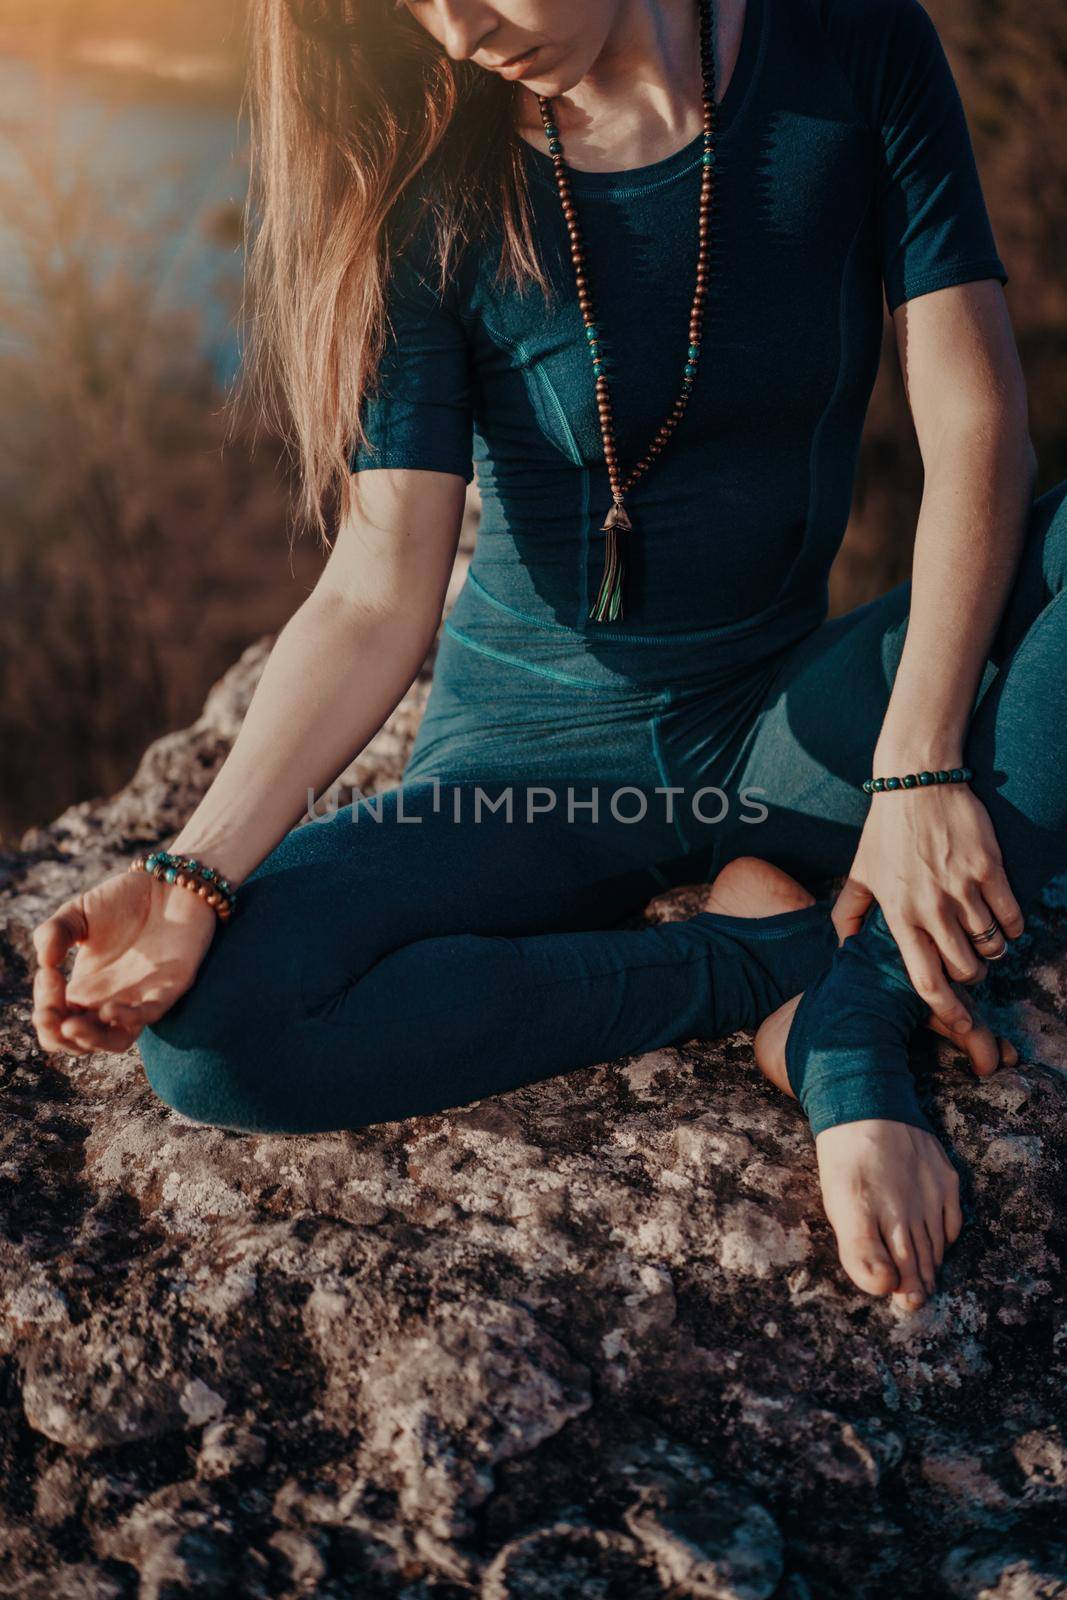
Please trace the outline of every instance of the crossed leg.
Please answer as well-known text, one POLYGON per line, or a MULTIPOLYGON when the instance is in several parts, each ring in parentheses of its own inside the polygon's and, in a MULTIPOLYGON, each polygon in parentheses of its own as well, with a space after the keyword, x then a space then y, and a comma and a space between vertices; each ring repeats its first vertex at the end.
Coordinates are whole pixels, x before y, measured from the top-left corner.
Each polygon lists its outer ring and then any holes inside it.
MULTIPOLYGON (((529 816, 526 785, 485 785, 493 802, 511 792, 513 809, 476 810, 477 785, 418 780, 290 832, 240 887, 237 913, 211 946, 192 987, 136 1040, 149 1082, 163 1101, 197 1121, 250 1132, 306 1133, 359 1126, 442 1110, 558 1073, 687 1040, 751 1028, 824 967, 836 938, 827 902, 810 898, 757 919, 707 911, 685 921, 633 929, 613 926, 643 908, 664 886, 664 872, 642 858, 640 828, 601 815, 600 821, 569 820, 565 805, 529 816)), ((685 861, 672 863, 675 881, 686 881, 685 861)))
MULTIPOLYGON (((826 1207, 846 1270, 861 1287, 914 1307, 928 1294, 945 1247, 960 1229, 955 1174, 919 1106, 906 1061, 909 1036, 930 1014, 913 987, 881 908, 874 904, 860 930, 837 948, 820 978, 765 1021, 756 1037, 757 1057, 767 1074, 799 1098, 813 1126, 826 1207)), ((904 584, 877 600, 827 624, 794 652, 768 694, 745 754, 740 781, 768 788, 770 812, 757 853, 794 872, 845 872, 869 803, 893 803, 893 796, 869 801, 858 787, 866 775, 903 644, 910 585, 904 584)), ((1061 483, 1034 502, 1020 568, 991 651, 965 742, 965 762, 975 773, 970 786, 989 812, 1010 884, 1024 912, 1047 882, 1067 867, 1067 740, 1049 733, 1067 725, 1067 483, 1061 483)))

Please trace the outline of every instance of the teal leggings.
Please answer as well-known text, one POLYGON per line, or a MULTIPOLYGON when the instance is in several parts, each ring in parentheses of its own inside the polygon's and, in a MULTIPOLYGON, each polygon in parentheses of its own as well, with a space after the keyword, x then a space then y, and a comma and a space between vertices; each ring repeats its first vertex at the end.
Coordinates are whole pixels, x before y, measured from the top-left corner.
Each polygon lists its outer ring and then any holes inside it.
MULTIPOLYGON (((790 1039, 789 1074, 815 1129, 864 1116, 891 1116, 925 1126, 906 1065, 906 1038, 925 1014, 878 908, 839 950, 821 884, 850 866, 869 803, 862 789, 904 641, 909 583, 833 620, 782 618, 776 627, 597 641, 533 621, 495 599, 476 558, 441 638, 430 701, 400 786, 294 828, 241 885, 233 921, 217 931, 192 988, 137 1040, 149 1082, 164 1102, 197 1121, 247 1131, 304 1133, 360 1126, 445 1109, 575 1068, 753 1026, 791 995, 806 991, 790 1039), (818 896, 804 909, 752 920, 705 913, 683 922, 626 927, 662 888, 712 879, 728 860, 755 854, 789 871, 818 896)), ((1023 559, 984 674, 964 751, 975 791, 990 813, 1013 889, 1024 909, 1067 862, 1067 482, 1034 502, 1023 559)))

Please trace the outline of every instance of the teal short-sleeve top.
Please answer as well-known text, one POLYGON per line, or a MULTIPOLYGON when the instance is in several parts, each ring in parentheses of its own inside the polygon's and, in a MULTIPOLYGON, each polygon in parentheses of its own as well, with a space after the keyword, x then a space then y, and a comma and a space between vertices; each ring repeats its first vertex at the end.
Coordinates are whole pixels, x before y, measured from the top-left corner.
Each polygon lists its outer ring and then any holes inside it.
MULTIPOLYGON (((935 26, 919 0, 748 0, 739 56, 718 111, 709 265, 698 370, 684 415, 658 457, 628 491, 626 616, 615 624, 589 620, 604 561, 603 521, 611 502, 590 357, 551 156, 521 138, 539 247, 556 299, 496 286, 500 237, 476 242, 442 296, 415 253, 401 262, 389 288, 390 331, 377 389, 366 394, 362 413, 373 447, 351 451, 350 468, 419 467, 478 479, 482 508, 472 573, 480 588, 524 620, 596 635, 729 628, 744 619, 825 608, 828 572, 848 523, 861 432, 880 357, 885 310, 937 289, 979 279, 1008 280, 992 231, 959 92, 935 26)), ((674 406, 686 360, 698 248, 697 225, 703 144, 702 135, 661 161, 628 171, 569 171, 611 395, 618 457, 624 481, 674 406)))

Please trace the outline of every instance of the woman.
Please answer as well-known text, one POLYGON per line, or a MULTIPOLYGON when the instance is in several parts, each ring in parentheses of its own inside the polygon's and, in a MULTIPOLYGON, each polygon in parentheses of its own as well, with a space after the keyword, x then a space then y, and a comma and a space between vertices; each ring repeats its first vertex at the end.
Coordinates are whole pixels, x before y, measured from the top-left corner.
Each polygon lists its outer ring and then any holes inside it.
POLYGON ((230 756, 174 844, 238 886, 228 927, 191 887, 128 871, 71 900, 37 930, 36 1024, 46 1050, 138 1049, 155 1092, 194 1119, 244 1130, 315 1132, 438 1110, 561 1071, 688 1039, 755 1027, 759 1065, 808 1113, 843 1267, 863 1290, 919 1306, 961 1224, 954 1171, 920 1108, 907 1066, 907 1039, 920 1021, 957 1038, 980 1074, 1011 1058, 961 994, 1023 929, 1023 909, 1067 860, 1067 752, 1047 731, 1063 725, 1067 484, 1033 502, 1035 462, 998 257, 956 88, 932 22, 912 0, 645 0, 258 0, 254 13, 256 383, 284 396, 303 466, 304 504, 316 519, 331 483, 341 488, 340 529, 319 584, 280 634, 230 756), (827 574, 846 527, 861 429, 880 354, 883 294, 892 313, 926 475, 911 582, 829 621, 827 574), (400 788, 299 826, 304 808, 372 737, 411 683, 435 638, 476 457, 483 510, 474 562, 442 634, 430 699, 400 788), (619 927, 665 885, 713 882, 709 911, 672 925, 619 927), (806 884, 847 873, 833 908, 806 884), (80 942, 69 984, 59 963, 80 942))

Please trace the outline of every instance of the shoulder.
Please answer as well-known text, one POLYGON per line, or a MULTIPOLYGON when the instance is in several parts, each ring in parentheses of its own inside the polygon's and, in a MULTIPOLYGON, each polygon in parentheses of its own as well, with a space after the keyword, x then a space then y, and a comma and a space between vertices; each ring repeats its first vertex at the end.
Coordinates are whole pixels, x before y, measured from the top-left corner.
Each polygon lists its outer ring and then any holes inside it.
POLYGON ((944 59, 940 38, 932 17, 921 0, 807 0, 826 51, 830 53, 848 82, 858 110, 873 127, 882 124, 902 85, 922 75, 930 64, 944 59))
POLYGON ((874 45, 908 30, 932 30, 934 25, 929 12, 920 0, 808 0, 827 38, 849 43, 874 45))

